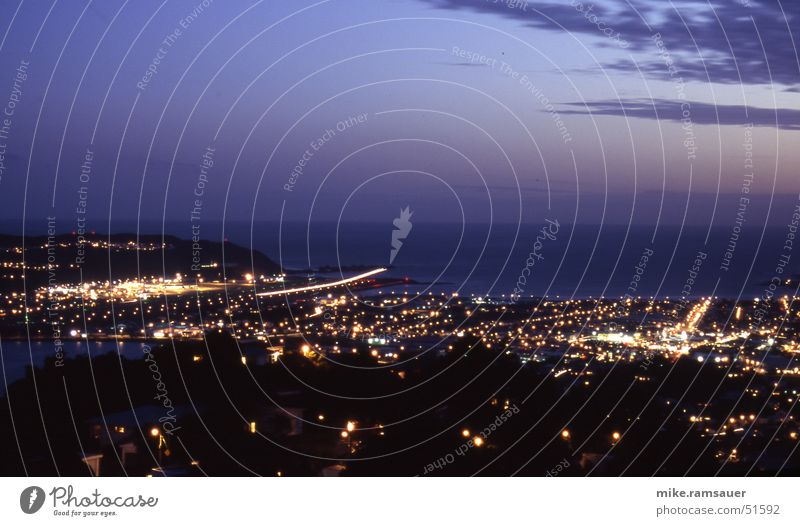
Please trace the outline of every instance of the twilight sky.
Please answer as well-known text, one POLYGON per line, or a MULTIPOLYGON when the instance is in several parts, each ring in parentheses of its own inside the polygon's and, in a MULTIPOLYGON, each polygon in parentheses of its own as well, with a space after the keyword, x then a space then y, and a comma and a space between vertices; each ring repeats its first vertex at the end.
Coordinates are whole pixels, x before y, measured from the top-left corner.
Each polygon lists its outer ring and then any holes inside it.
POLYGON ((152 0, 54 1, 0 0, 0 103, 7 112, 0 121, 0 216, 10 231, 24 218, 33 229, 57 215, 60 230, 72 230, 82 208, 91 227, 103 231, 136 221, 189 223, 192 210, 203 221, 299 220, 390 221, 401 207, 411 206, 418 221, 516 222, 556 217, 565 222, 729 224, 745 185, 753 199, 749 221, 782 224, 800 192, 800 61, 797 54, 800 2, 784 0, 608 0, 595 2, 491 0, 168 1, 152 0))

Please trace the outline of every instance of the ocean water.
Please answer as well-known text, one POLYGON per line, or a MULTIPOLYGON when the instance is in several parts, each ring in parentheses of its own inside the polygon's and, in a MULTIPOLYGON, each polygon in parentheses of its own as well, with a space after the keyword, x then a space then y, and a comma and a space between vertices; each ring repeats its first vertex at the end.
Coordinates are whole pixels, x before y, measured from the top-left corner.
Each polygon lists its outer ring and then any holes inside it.
MULTIPOLYGON (((691 297, 713 295, 734 299, 759 297, 775 274, 781 256, 790 256, 782 277, 796 276, 800 270, 800 254, 795 256, 785 249, 787 227, 744 227, 731 251, 731 227, 698 227, 559 224, 556 228, 546 222, 515 224, 462 224, 413 222, 413 224, 386 276, 409 279, 420 284, 408 287, 410 291, 458 292, 463 295, 509 296, 518 287, 522 296, 578 297, 619 297, 628 293, 645 297, 677 297, 686 289, 691 297), (689 273, 700 253, 706 255, 688 291, 689 273), (548 228, 549 235, 542 235, 542 228, 548 228), (525 284, 518 285, 524 272, 525 284)), ((389 267, 393 226, 392 222, 340 223, 330 222, 290 223, 263 222, 250 224, 240 222, 202 223, 202 238, 214 241, 226 240, 264 253, 287 269, 334 268, 333 277, 359 274, 359 267, 389 267)), ((149 234, 165 232, 183 238, 191 237, 191 226, 188 222, 142 223, 139 230, 149 234)), ((136 224, 114 223, 113 232, 135 232, 136 224)))
MULTIPOLYGON (((711 295, 736 299, 760 296, 776 272, 781 257, 792 252, 785 249, 787 228, 744 228, 730 251, 731 228, 698 229, 663 226, 658 228, 638 226, 554 225, 543 221, 539 224, 464 225, 423 223, 414 225, 406 237, 387 275, 421 282, 429 290, 478 295, 509 296, 518 286, 521 296, 584 297, 618 297, 629 293, 635 296, 677 297, 685 291, 692 297, 711 295)), ((227 224, 223 233, 230 241, 261 250, 287 268, 335 267, 343 277, 357 273, 351 266, 362 265, 376 267, 389 265, 393 225, 372 223, 317 223, 311 225, 292 223, 281 226, 277 224, 227 224)), ((800 268, 800 254, 784 268, 784 277, 795 276, 800 268)))

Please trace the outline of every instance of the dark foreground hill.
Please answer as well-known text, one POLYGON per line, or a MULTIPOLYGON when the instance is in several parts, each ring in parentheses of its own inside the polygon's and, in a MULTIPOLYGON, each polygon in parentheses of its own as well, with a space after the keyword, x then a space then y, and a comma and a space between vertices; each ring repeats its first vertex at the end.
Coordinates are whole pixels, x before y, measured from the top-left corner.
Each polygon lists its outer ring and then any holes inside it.
POLYGON ((228 242, 196 241, 182 239, 172 236, 126 234, 78 236, 72 233, 53 236, 28 236, 24 238, 0 234, 0 288, 18 288, 24 263, 27 289, 44 285, 52 279, 54 283, 71 283, 125 279, 137 277, 158 277, 171 278, 179 273, 186 277, 201 277, 205 279, 240 279, 245 273, 263 274, 280 272, 280 266, 263 254, 228 242))

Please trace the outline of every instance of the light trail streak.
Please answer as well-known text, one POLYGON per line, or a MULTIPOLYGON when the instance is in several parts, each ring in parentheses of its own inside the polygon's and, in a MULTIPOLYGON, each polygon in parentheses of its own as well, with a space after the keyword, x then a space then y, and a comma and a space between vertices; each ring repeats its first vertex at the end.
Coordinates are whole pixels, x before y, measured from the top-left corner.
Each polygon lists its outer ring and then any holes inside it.
POLYGON ((378 268, 352 277, 332 282, 316 285, 273 291, 258 293, 257 296, 276 296, 301 292, 305 292, 340 286, 360 280, 386 271, 386 268, 378 268))

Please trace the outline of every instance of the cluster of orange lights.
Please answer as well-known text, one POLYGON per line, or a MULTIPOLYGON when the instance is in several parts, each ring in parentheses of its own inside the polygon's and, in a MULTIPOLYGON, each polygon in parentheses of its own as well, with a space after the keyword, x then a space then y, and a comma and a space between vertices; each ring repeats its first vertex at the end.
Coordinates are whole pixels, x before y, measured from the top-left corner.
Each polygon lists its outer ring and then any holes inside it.
MULTIPOLYGON (((477 447, 479 447, 483 446, 485 442, 483 438, 479 436, 474 436, 472 439, 473 444, 477 447)), ((465 428, 461 432, 462 437, 466 438, 470 437, 471 433, 469 429, 465 428)))

